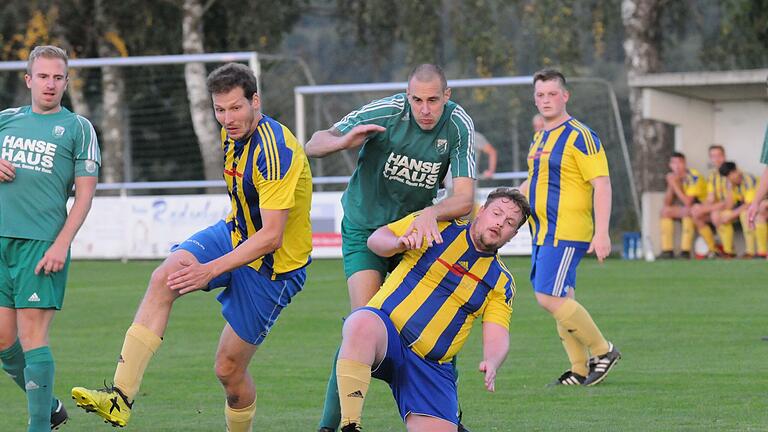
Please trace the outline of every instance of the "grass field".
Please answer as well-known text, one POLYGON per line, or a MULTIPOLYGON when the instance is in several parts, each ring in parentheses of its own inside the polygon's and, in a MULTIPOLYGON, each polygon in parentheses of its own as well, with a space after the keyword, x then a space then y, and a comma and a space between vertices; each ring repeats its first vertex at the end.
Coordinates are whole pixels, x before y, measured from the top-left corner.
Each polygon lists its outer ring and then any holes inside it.
MULTIPOLYGON (((461 400, 467 426, 474 431, 703 431, 768 431, 768 343, 760 339, 768 333, 768 264, 764 261, 671 261, 650 263, 612 260, 602 265, 588 259, 580 265, 578 298, 588 308, 607 337, 621 349, 624 357, 604 383, 593 388, 548 388, 544 386, 568 367, 551 318, 536 306, 527 277, 529 259, 518 258, 506 260, 518 281, 509 357, 498 375, 495 394, 484 391, 481 375, 475 371, 480 358, 480 330, 477 326, 459 358, 461 400)), ((259 395, 255 430, 315 431, 331 359, 340 338, 341 317, 347 312, 348 303, 340 260, 317 261, 310 266, 307 286, 284 313, 251 364, 259 395)), ((64 397, 72 418, 63 431, 112 430, 95 416, 77 409, 68 395, 73 385, 98 386, 111 379, 122 340, 155 263, 76 262, 72 265, 65 306, 54 322, 51 345, 57 362, 56 394, 64 397)), ((194 293, 176 304, 164 342, 147 371, 127 431, 222 431, 224 396, 212 370, 217 338, 223 324, 214 294, 194 293)), ((374 381, 362 420, 367 431, 404 431, 386 384, 374 381)), ((0 431, 25 431, 25 399, 9 378, 0 380, 0 431)))

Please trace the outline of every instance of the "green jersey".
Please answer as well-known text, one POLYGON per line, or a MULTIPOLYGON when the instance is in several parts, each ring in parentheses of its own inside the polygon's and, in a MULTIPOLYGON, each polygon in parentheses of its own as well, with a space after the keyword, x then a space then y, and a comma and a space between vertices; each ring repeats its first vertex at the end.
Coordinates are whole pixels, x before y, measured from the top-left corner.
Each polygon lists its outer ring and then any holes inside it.
POLYGON ((373 124, 385 127, 387 131, 371 135, 360 149, 358 161, 342 200, 345 218, 360 228, 375 229, 430 205, 437 194, 438 189, 449 168, 453 177, 475 177, 474 142, 474 126, 472 120, 462 107, 451 101, 445 105, 441 118, 432 130, 423 130, 414 119, 405 94, 401 93, 372 102, 350 113, 333 126, 344 135, 357 125, 373 124))
POLYGON ((766 127, 766 131, 763 145, 761 158, 761 162, 768 165, 768 127, 766 127))
POLYGON ((66 203, 76 176, 98 176, 101 158, 95 131, 91 123, 85 118, 75 114, 64 108, 53 114, 38 114, 33 112, 30 106, 10 108, 0 112, 0 158, 11 162, 15 168, 15 177, 13 181, 0 183, 0 236, 49 241, 55 240, 67 216, 66 203))

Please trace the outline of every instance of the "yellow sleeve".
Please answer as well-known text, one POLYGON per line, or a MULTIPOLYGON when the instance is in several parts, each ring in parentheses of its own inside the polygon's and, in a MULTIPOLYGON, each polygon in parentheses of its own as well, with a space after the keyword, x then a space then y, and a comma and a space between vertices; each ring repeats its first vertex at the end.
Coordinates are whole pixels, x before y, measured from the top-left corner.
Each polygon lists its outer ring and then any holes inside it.
MULTIPOLYGON (((405 234, 406 230, 411 224, 414 220, 420 213, 417 211, 406 216, 398 220, 391 223, 387 224, 387 226, 395 235, 399 237, 405 234)), ((452 223, 449 221, 438 221, 438 228, 440 232, 452 223)))
POLYGON ((575 149, 574 154, 576 163, 584 181, 589 181, 595 178, 609 176, 609 172, 606 154, 604 148, 601 144, 599 138, 593 134, 586 135, 583 131, 576 140, 574 144, 575 149))
POLYGON ((514 280, 509 279, 503 272, 494 288, 489 294, 487 303, 483 315, 483 322, 491 322, 502 326, 507 329, 509 328, 512 312, 512 304, 514 296, 514 280))
POLYGON ((395 235, 399 237, 405 234, 406 229, 408 228, 418 214, 418 212, 414 212, 398 220, 387 225, 387 226, 395 235))

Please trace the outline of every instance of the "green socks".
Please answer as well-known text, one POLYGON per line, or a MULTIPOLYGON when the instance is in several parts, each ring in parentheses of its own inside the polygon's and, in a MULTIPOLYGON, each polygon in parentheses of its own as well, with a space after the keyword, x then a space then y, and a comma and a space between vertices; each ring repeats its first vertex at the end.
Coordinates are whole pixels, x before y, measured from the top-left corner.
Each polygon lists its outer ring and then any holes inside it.
POLYGON ((328 382, 323 410, 323 415, 320 421, 319 426, 320 428, 325 427, 336 431, 341 421, 341 411, 336 372, 336 365, 339 353, 339 349, 338 348, 334 356, 332 370, 328 382))
POLYGON ((49 432, 51 427, 50 419, 54 380, 54 361, 49 347, 44 346, 23 353, 26 365, 24 369, 25 387, 27 395, 29 417, 30 421, 28 432, 49 432))

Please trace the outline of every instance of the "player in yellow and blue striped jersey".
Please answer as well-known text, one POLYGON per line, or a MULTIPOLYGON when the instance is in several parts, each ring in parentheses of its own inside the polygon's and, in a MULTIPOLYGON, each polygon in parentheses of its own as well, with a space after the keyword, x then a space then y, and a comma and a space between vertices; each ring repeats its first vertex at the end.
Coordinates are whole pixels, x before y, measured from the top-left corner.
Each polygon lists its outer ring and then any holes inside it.
POLYGON ((311 228, 309 214, 311 204, 312 182, 308 161, 302 147, 287 127, 261 113, 256 78, 247 66, 231 63, 214 70, 208 77, 207 86, 212 98, 216 119, 221 125, 221 144, 224 151, 224 175, 231 204, 231 212, 226 219, 200 231, 172 249, 171 255, 153 272, 146 294, 126 335, 114 377, 114 386, 99 390, 77 387, 72 389, 72 395, 78 406, 96 413, 114 426, 126 426, 146 368, 161 343, 174 301, 183 295, 196 290, 224 289, 218 296, 226 323, 219 340, 215 369, 226 394, 225 415, 226 427, 229 432, 250 432, 256 409, 256 390, 247 368, 254 353, 267 336, 282 310, 303 287, 311 248, 311 228))
POLYGON ((482 317, 484 348, 479 370, 485 374, 485 387, 494 392, 496 372, 506 357, 509 341, 508 331, 515 289, 513 277, 497 255, 497 250, 514 236, 531 212, 524 196, 515 189, 499 188, 491 193, 471 225, 465 221, 439 222, 438 228, 443 239, 441 243, 428 241, 407 229, 418 214, 413 214, 376 230, 368 240, 368 246, 374 253, 385 257, 403 253, 402 260, 368 304, 352 313, 344 323, 343 340, 337 364, 337 377, 342 413, 342 432, 359 431, 363 405, 372 375, 390 384, 401 416, 409 431, 456 431, 459 423, 457 392, 452 358, 459 352, 466 341, 475 319, 482 317))
POLYGON ((722 176, 727 178, 730 185, 723 210, 713 213, 713 220, 721 234, 725 228, 725 235, 721 235, 724 252, 733 254, 734 249, 733 240, 733 222, 738 219, 741 224, 745 242, 745 258, 751 258, 757 256, 756 245, 759 241, 759 249, 764 251, 766 247, 766 239, 762 236, 758 239, 755 234, 755 230, 750 225, 748 221, 748 208, 755 199, 757 190, 758 181, 754 175, 742 172, 734 162, 728 161, 720 166, 719 171, 722 176))
POLYGON ((729 188, 726 178, 720 175, 718 169, 726 160, 724 146, 717 144, 709 145, 708 152, 709 164, 712 168, 707 177, 707 197, 705 201, 700 203, 694 204, 691 209, 693 221, 699 233, 707 245, 709 251, 708 256, 713 257, 717 254, 722 254, 717 249, 714 233, 710 227, 713 212, 722 210, 725 204, 725 199, 729 188))
POLYGON ((664 198, 664 205, 661 211, 661 258, 674 258, 673 246, 674 240, 674 220, 680 220, 682 225, 681 246, 680 257, 685 258, 690 258, 694 240, 694 221, 692 217, 692 208, 695 204, 705 202, 707 195, 707 188, 703 178, 697 170, 687 167, 685 155, 679 152, 674 152, 670 158, 669 165, 670 171, 666 176, 667 187, 664 198))
POLYGON ((538 303, 551 314, 557 323, 557 329, 572 367, 552 383, 563 385, 592 385, 600 383, 620 358, 620 352, 605 339, 585 308, 575 300, 576 268, 584 254, 593 252, 601 262, 610 254, 609 222, 611 209, 611 187, 605 150, 596 133, 567 113, 566 106, 570 96, 563 73, 552 69, 545 69, 534 74, 534 102, 545 120, 545 128, 535 134, 528 155, 528 178, 520 187, 528 196, 532 211, 530 222, 533 243, 531 279, 538 303))

